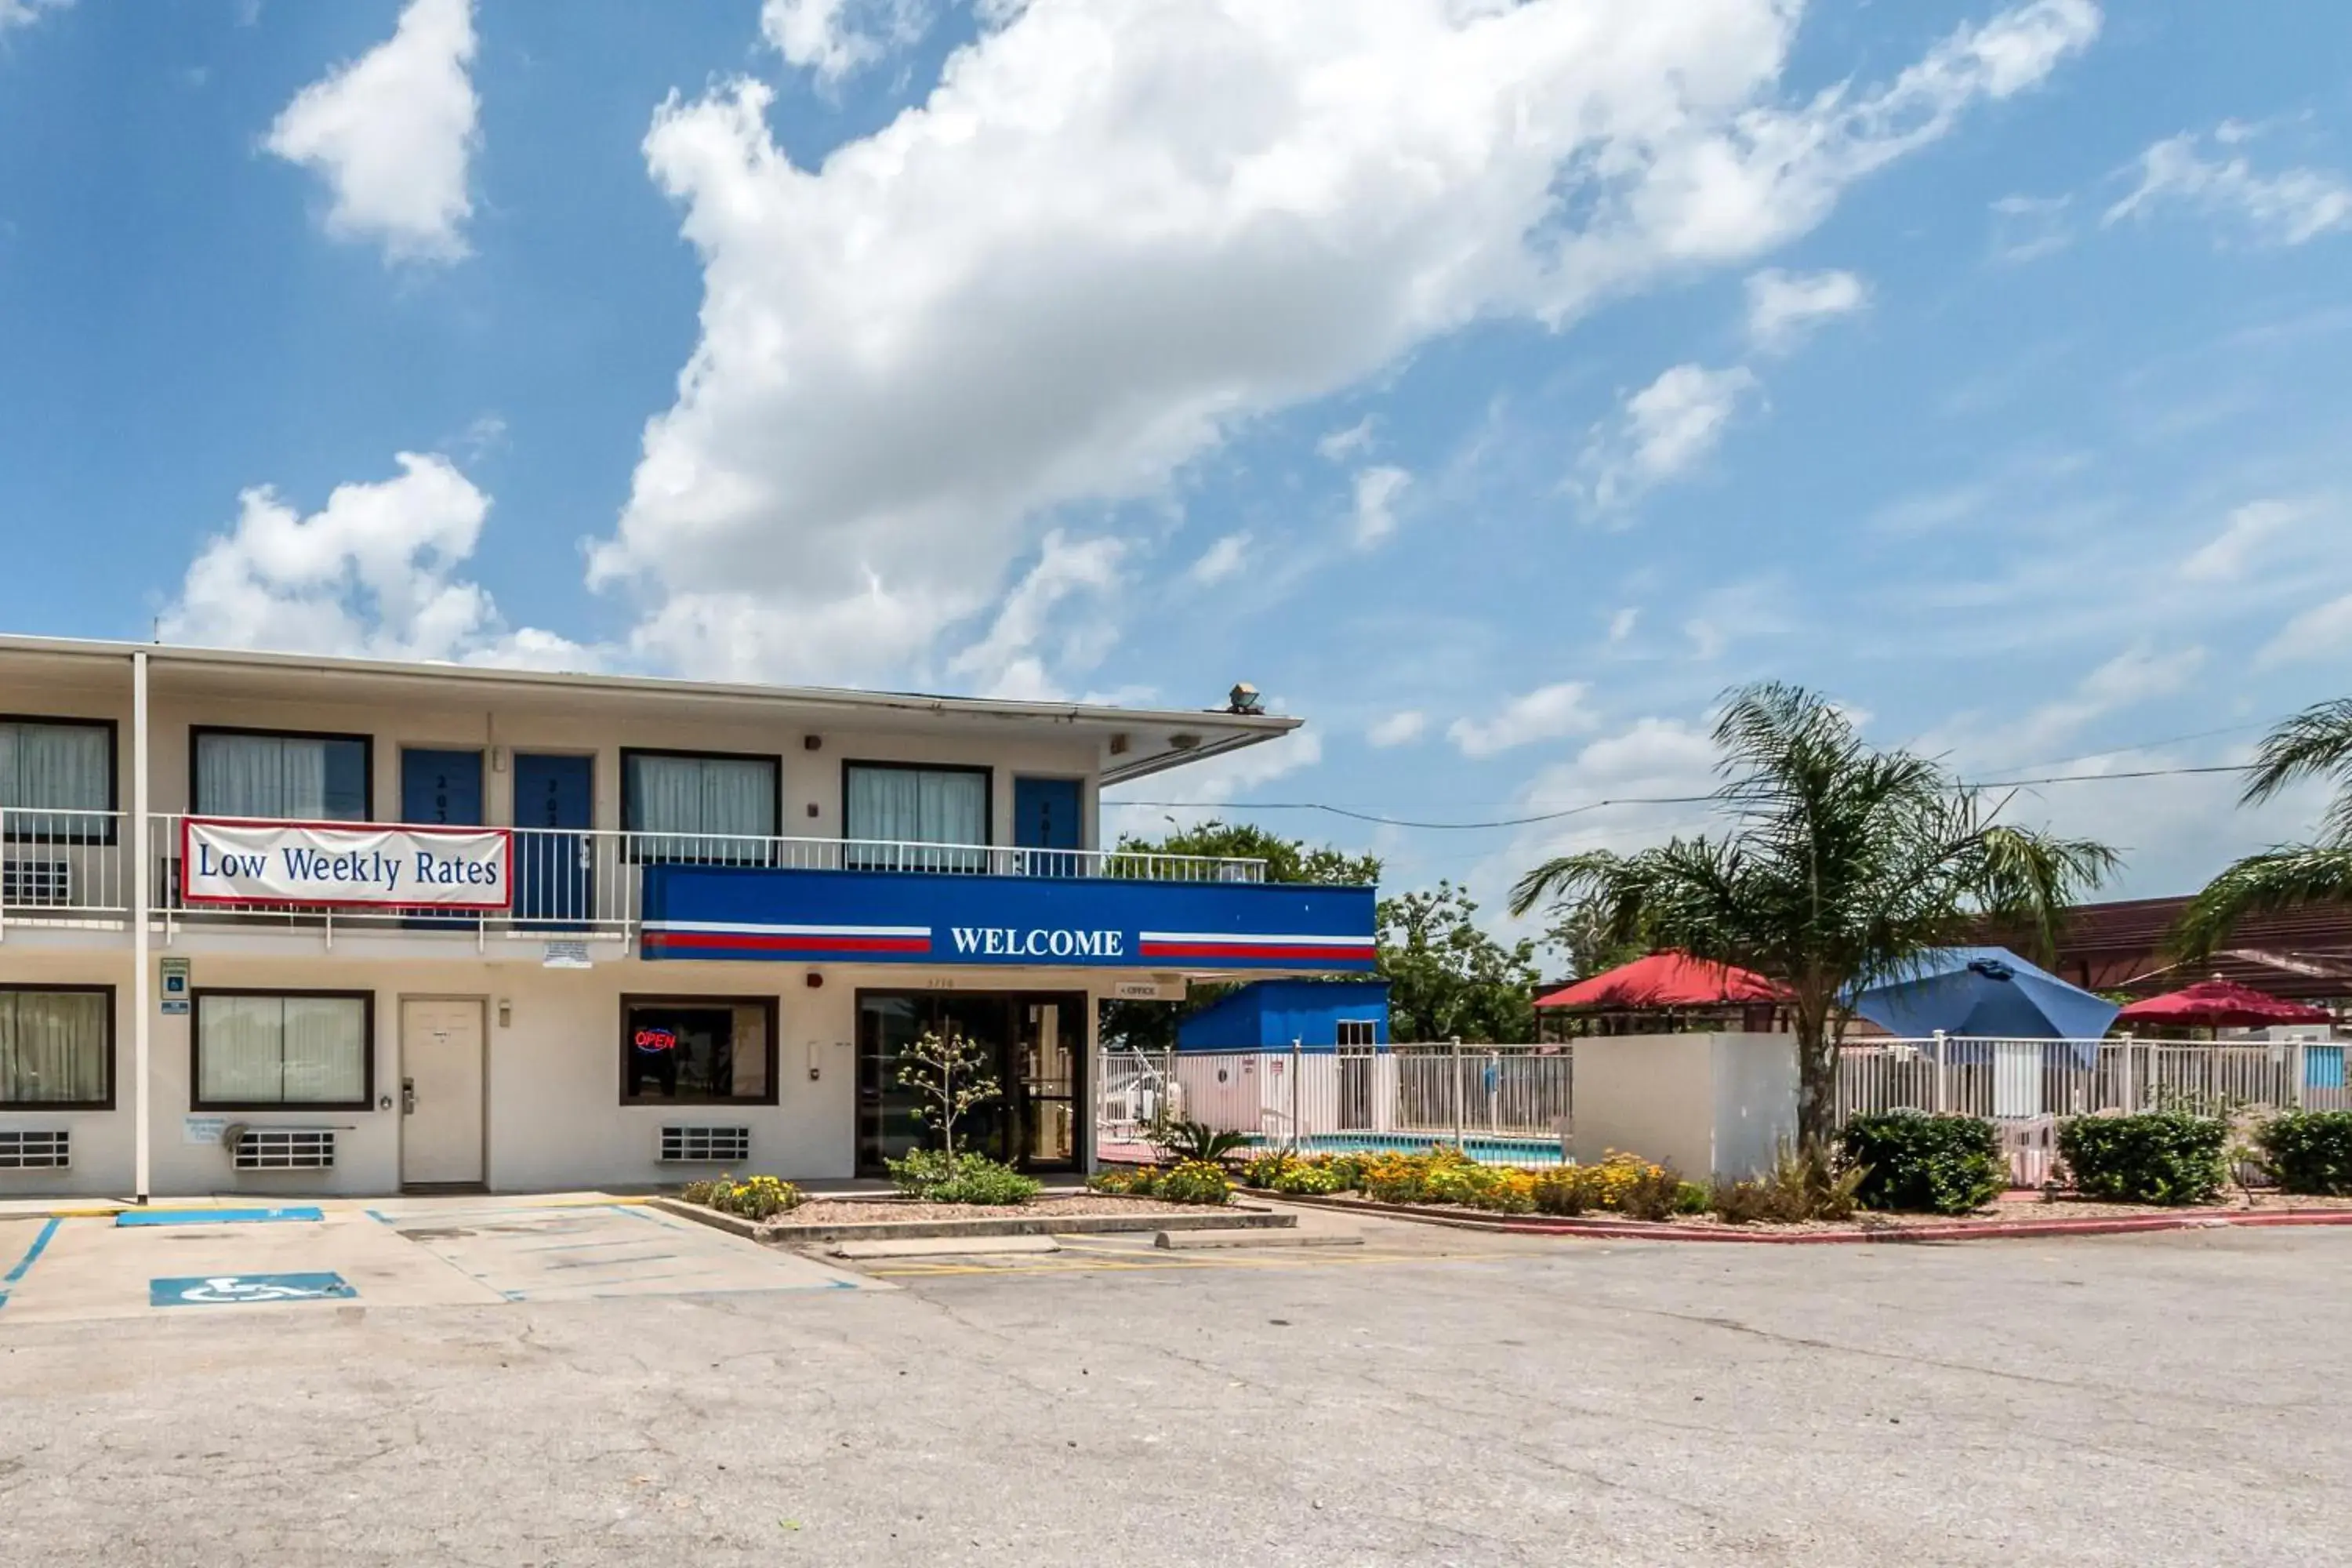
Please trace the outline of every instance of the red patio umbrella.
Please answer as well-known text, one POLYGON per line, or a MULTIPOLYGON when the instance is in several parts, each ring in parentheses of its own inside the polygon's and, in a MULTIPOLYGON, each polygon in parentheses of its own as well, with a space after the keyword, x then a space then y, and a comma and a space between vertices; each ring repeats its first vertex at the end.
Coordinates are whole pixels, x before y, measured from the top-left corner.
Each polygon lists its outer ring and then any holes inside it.
POLYGON ((2324 1009, 2277 998, 2238 984, 2216 978, 2126 1005, 2118 1014, 2116 1022, 2172 1025, 2214 1028, 2259 1027, 2273 1025, 2330 1024, 2333 1015, 2324 1009))
POLYGON ((1769 1005, 1786 1000, 1787 993, 1762 975, 1720 963, 1698 960, 1678 951, 1654 954, 1542 996, 1533 1004, 1537 1008, 1597 1012, 1622 1012, 1769 1005))

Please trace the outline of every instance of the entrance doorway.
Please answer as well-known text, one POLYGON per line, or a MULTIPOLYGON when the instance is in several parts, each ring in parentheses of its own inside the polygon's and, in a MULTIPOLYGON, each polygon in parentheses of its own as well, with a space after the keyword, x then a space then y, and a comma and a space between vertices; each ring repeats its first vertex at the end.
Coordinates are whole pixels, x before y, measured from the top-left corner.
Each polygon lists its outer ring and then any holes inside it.
POLYGON ((400 1173, 404 1186, 479 1185, 486 1180, 485 1141, 486 1116, 484 1003, 477 999, 404 999, 401 1005, 401 1058, 403 1113, 400 1173))
POLYGON ((937 1142, 936 1132, 915 1119, 925 1100, 918 1089, 898 1081, 906 1049, 923 1032, 958 1035, 979 1045, 1002 1094, 958 1119, 957 1144, 1032 1172, 1066 1172, 1078 1164, 1077 1120, 1088 1034, 1089 998, 1083 993, 959 993, 861 991, 858 995, 858 1173, 885 1175, 887 1161, 937 1142))

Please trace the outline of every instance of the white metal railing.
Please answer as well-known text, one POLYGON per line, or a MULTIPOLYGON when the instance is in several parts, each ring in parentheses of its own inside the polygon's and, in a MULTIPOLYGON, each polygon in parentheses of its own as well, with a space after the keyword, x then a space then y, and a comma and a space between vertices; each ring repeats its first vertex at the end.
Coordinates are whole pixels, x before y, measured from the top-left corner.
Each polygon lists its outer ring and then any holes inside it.
POLYGON ((2333 1039, 2189 1043, 2133 1039, 2034 1040, 1947 1036, 1908 1040, 1874 1040, 1848 1045, 1840 1051, 1836 1089, 1838 1119, 1899 1109, 1968 1115, 1992 1121, 2011 1154, 2013 1178, 2021 1185, 2042 1185, 2052 1173, 2057 1122, 2074 1116, 2176 1108, 2221 1117, 2286 1109, 2352 1109, 2352 1092, 2346 1089, 2346 1044, 2333 1039))
MULTIPOLYGON (((1259 883, 1265 880, 1265 861, 1116 850, 1077 850, 845 839, 663 834, 603 829, 514 828, 511 907, 490 914, 398 907, 360 909, 193 904, 184 897, 179 861, 184 813, 151 816, 151 908, 167 930, 185 922, 232 921, 247 925, 351 925, 521 934, 634 933, 642 917, 643 869, 656 864, 1070 879, 1259 883)), ((124 812, 0 810, 0 937, 11 924, 122 924, 131 908, 131 819, 124 812)), ((352 823, 353 829, 401 825, 352 823)))
POLYGON ((99 921, 120 923, 130 912, 128 816, 121 812, 0 808, 0 933, 12 925, 82 924, 99 921))
POLYGON ((1292 1148, 1305 1152, 1412 1150, 1452 1143, 1487 1163, 1543 1164, 1564 1161, 1573 1111, 1573 1055, 1567 1046, 1443 1044, 1253 1050, 1105 1051, 1097 1058, 1095 1079, 1097 1157, 1114 1161, 1151 1159, 1150 1125, 1163 1116, 1243 1134, 1260 1146, 1292 1148))

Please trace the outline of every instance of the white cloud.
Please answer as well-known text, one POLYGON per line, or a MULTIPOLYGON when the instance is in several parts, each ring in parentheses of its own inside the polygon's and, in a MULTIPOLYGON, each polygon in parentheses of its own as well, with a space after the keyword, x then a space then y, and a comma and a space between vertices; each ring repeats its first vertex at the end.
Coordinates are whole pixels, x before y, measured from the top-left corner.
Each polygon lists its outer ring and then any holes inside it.
POLYGON ((1342 462, 1368 448, 1372 438, 1375 416, 1368 415, 1350 426, 1328 433, 1318 441, 1316 448, 1318 455, 1331 462, 1342 462))
POLYGON ((1202 586, 1213 585, 1237 574, 1247 560, 1251 537, 1247 531, 1224 535, 1213 543, 1189 568, 1187 575, 1192 582, 1202 586))
POLYGON ((2063 250, 2074 238, 2067 218, 2073 199, 2066 195, 2042 198, 2013 194, 1998 199, 1990 205, 1994 216, 1993 257, 2003 263, 2019 264, 2063 250))
POLYGON ((278 117, 265 142, 268 152, 322 174, 334 195, 325 224, 331 236, 379 241, 393 260, 453 261, 468 252, 462 227, 473 210, 467 184, 470 156, 477 144, 478 100, 467 70, 476 50, 471 0, 410 0, 391 39, 302 89, 278 117))
POLYGON ((2258 652, 2255 662, 2261 668, 2352 654, 2352 593, 2321 604, 2298 615, 2258 652))
POLYGON ((1397 501, 1412 479, 1407 470, 1391 466, 1376 466, 1357 472, 1354 482, 1353 540, 1360 548, 1375 545, 1393 533, 1397 525, 1394 509, 1397 501))
POLYGON ((1609 644, 1613 647, 1621 645, 1629 639, 1636 628, 1641 612, 1639 606, 1627 606, 1618 610, 1612 617, 1607 635, 1609 644))
POLYGON ((160 619, 164 639, 185 644, 544 668, 586 668, 596 655, 549 632, 507 629, 487 591, 454 574, 476 547, 491 502, 444 457, 398 453, 401 475, 380 482, 338 485, 322 510, 305 518, 266 486, 241 492, 239 516, 231 531, 212 537, 189 566, 179 595, 160 619))
POLYGON ((1851 271, 1834 270, 1796 275, 1775 268, 1752 274, 1747 280, 1747 328, 1751 342, 1766 351, 1780 352, 1793 346, 1820 323, 1865 308, 1869 292, 1861 279, 1851 271))
POLYGON ((1417 710, 1402 710, 1380 719, 1368 729, 1365 739, 1373 746, 1385 749, 1411 743, 1420 739, 1426 729, 1426 714, 1417 710))
POLYGON ((822 81, 836 81, 919 39, 930 20, 931 8, 921 0, 764 0, 759 23, 764 38, 792 65, 813 70, 822 81))
POLYGON ((43 12, 66 8, 73 4, 73 0, 0 0, 0 34, 5 34, 12 28, 29 26, 39 19, 43 12))
POLYGON ((1273 781, 1319 763, 1322 753, 1320 736, 1311 731, 1300 730, 1276 740, 1204 760, 1150 779, 1145 784, 1153 798, 1179 803, 1172 812, 1179 822, 1190 826, 1214 813, 1202 809, 1232 802, 1273 781))
MULTIPOLYGON (((2111 225, 2128 217, 2143 218, 2168 208, 2184 209, 2242 225, 2258 241, 2295 246, 2335 229, 2352 227, 2352 184, 2332 172, 2299 167, 2267 175, 2257 174, 2244 154, 2205 157, 2196 133, 2184 133, 2153 143, 2138 159, 2137 188, 2107 209, 2103 222, 2111 225)), ((2252 134, 2244 128, 2226 121, 2212 139, 2222 147, 2238 146, 2252 134)))
POLYGON ((641 599, 640 655, 698 671, 874 678, 920 664, 939 628, 977 612, 1065 506, 1150 496, 1244 420, 1340 392, 1471 321, 1505 317, 1565 326, 1600 300, 1699 267, 1746 264, 1821 221, 1848 184, 1951 130, 1969 104, 2028 89, 2098 30, 2089 0, 2034 0, 1949 36, 1887 85, 1791 98, 1780 89, 1797 19, 1787 1, 1488 0, 1033 0, 950 58, 927 100, 803 169, 770 136, 770 89, 743 80, 663 107, 645 141, 650 174, 677 203, 706 273, 700 339, 671 408, 654 419, 618 530, 593 552, 592 579, 641 599))
POLYGON ((2189 556, 2182 564, 2180 576, 2193 582, 2217 583, 2232 581, 2242 577, 2261 548, 2288 529, 2312 516, 2315 509, 2305 502, 2266 498, 2233 509, 2222 531, 2189 556))
POLYGON ((1591 729, 1597 721, 1586 704, 1590 688, 1580 681, 1548 685, 1515 698, 1490 720, 1456 719, 1446 731, 1463 755, 1472 759, 1483 759, 1517 747, 1591 729))
POLYGON ((1955 766, 1971 776, 2063 760, 2056 755, 2098 720, 2184 690, 2206 663, 2207 648, 2197 643, 2144 639, 2091 668, 2072 689, 2014 718, 1987 724, 1967 714, 1910 743, 1913 751, 1950 759, 1955 766))
POLYGON ((1127 547, 1123 541, 1104 537, 1071 542, 1058 530, 1045 538, 1036 564, 1003 600, 988 635, 950 659, 950 672, 970 679, 979 695, 1026 700, 1056 700, 1066 696, 1047 674, 1047 658, 1061 666, 1083 667, 1099 657, 1105 628, 1101 622, 1072 616, 1066 602, 1080 595, 1108 595, 1119 585, 1118 569, 1127 547))
POLYGON ((1654 487, 1691 469, 1710 455, 1738 409, 1759 389, 1756 376, 1743 365, 1716 370, 1688 363, 1670 368, 1648 385, 1624 397, 1618 417, 1593 429, 1581 458, 1585 493, 1594 510, 1608 512, 1629 506, 1654 487))

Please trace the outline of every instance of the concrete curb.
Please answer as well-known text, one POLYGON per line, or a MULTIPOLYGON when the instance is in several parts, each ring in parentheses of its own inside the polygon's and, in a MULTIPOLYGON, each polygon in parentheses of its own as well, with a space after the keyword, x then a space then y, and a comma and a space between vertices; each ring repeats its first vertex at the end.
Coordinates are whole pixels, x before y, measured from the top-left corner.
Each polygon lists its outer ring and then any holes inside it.
POLYGON ((2352 1226, 2352 1210, 2198 1211, 2092 1218, 2023 1220, 1802 1232, 1766 1231, 1722 1226, 1675 1226, 1636 1221, 1460 1215, 1408 1205, 1286 1195, 1280 1200, 1344 1213, 1370 1213, 1417 1222, 1486 1232, 1654 1241, 1762 1245, 1820 1245, 1894 1244, 2126 1234, 2191 1229, 2352 1226))
POLYGON ((797 1246, 845 1241, 909 1238, 1111 1234, 1170 1230, 1295 1228, 1297 1216, 1262 1209, 1205 1209, 1196 1215, 1013 1215, 952 1219, 863 1222, 820 1226, 763 1226, 671 1198, 655 1198, 650 1206, 751 1239, 776 1245, 797 1246))

